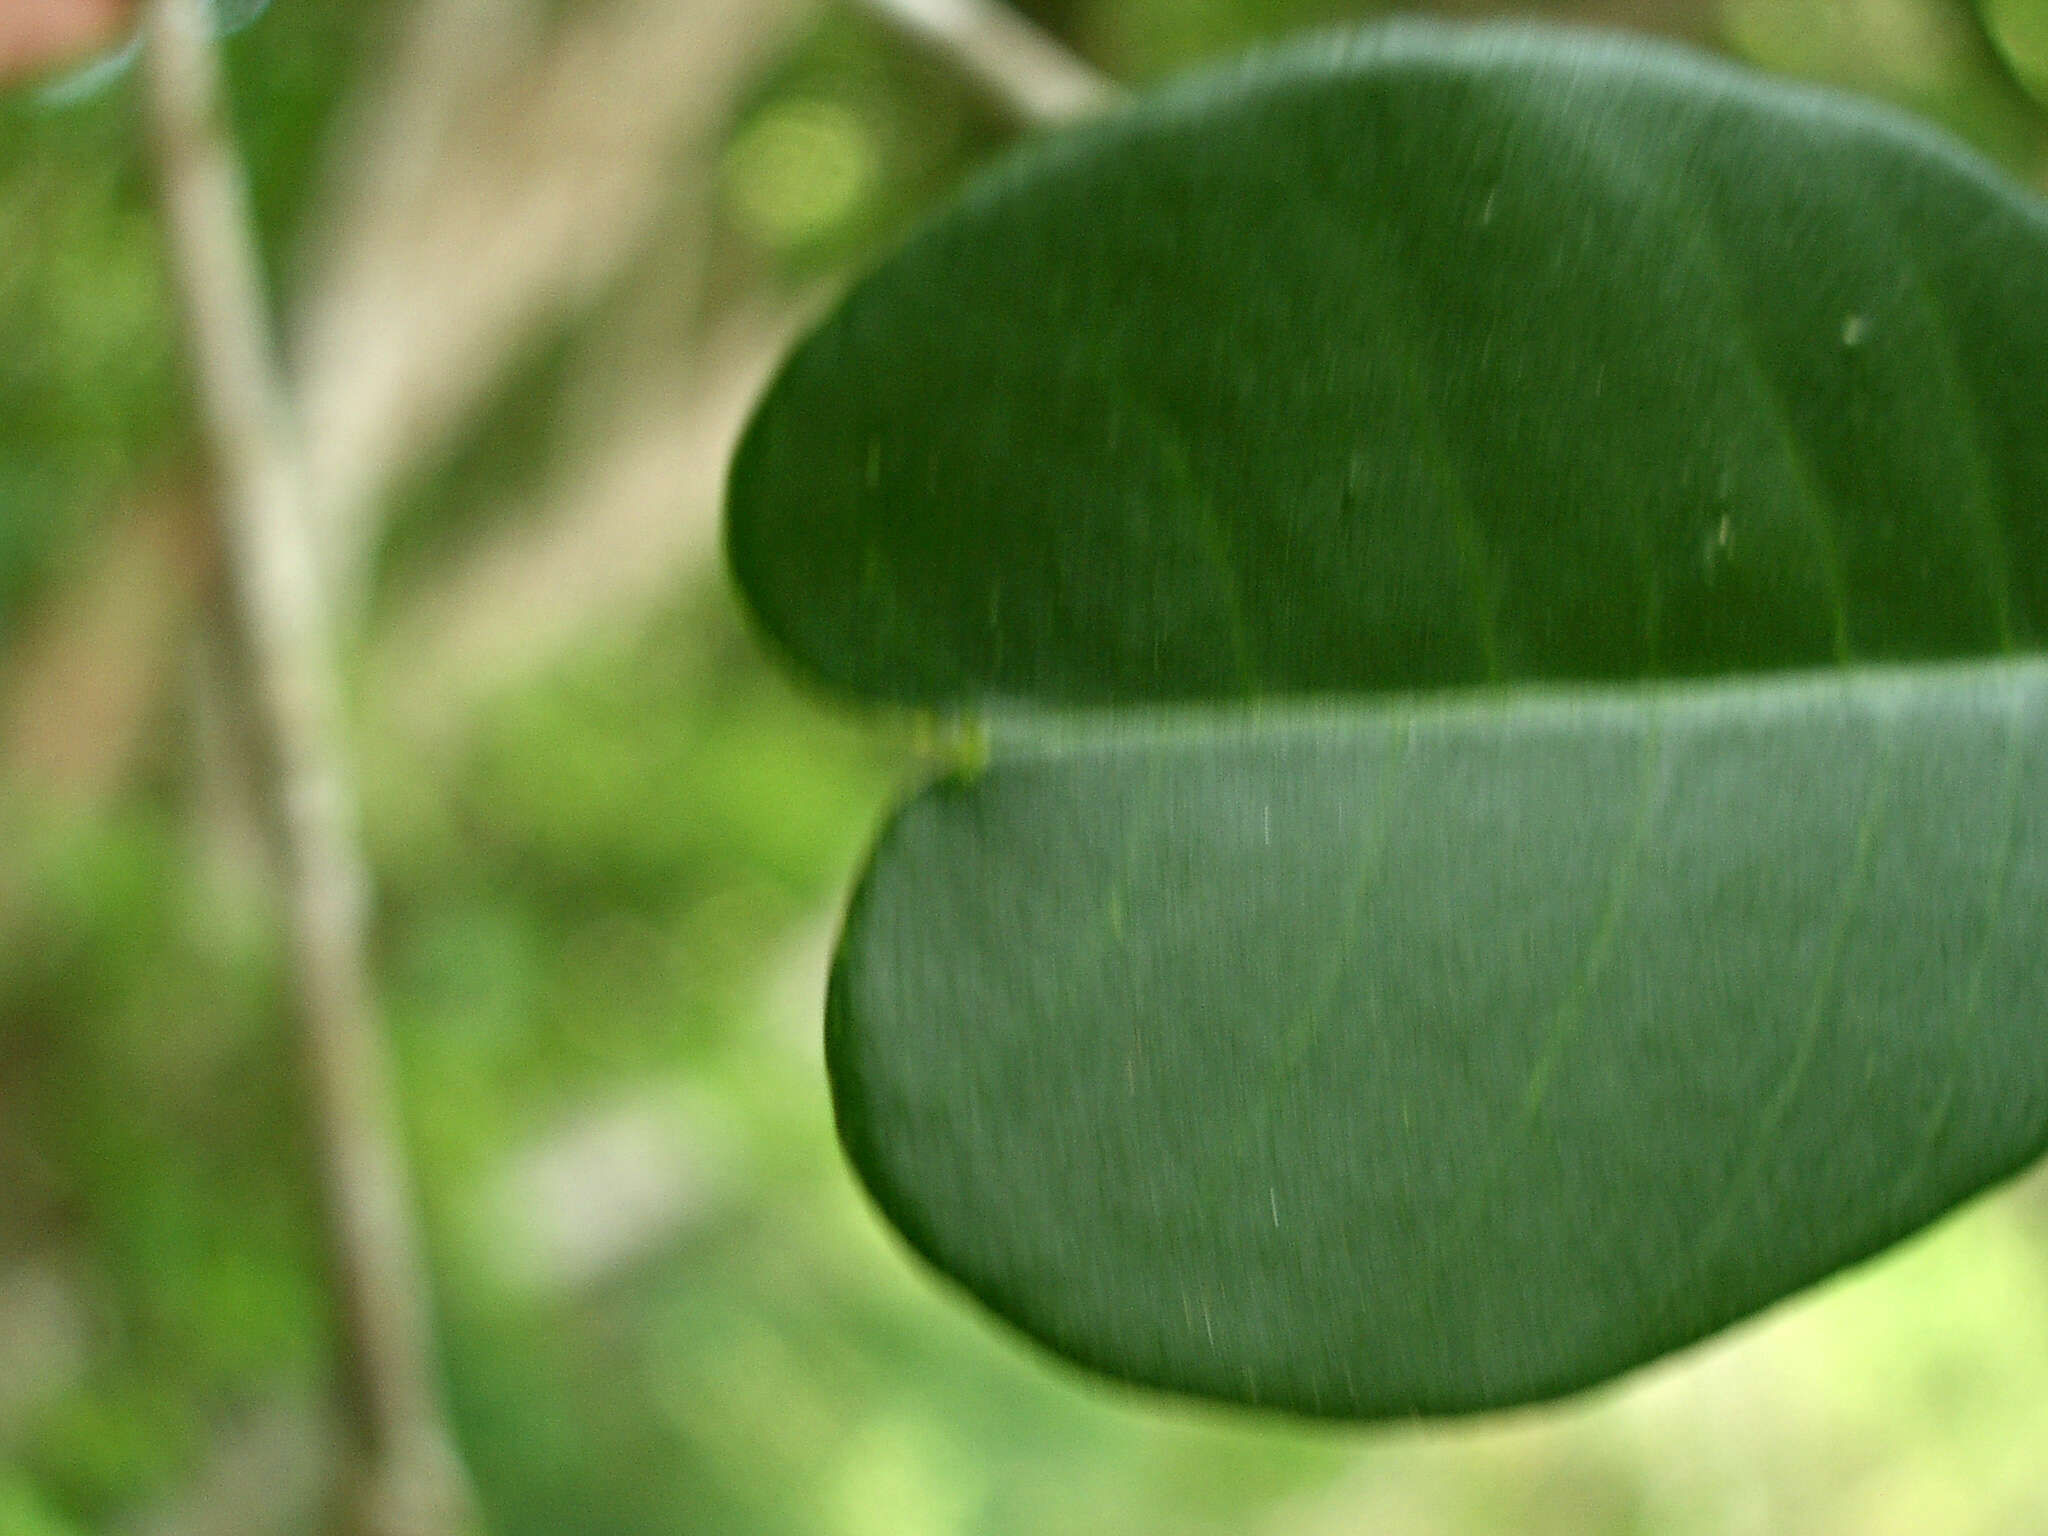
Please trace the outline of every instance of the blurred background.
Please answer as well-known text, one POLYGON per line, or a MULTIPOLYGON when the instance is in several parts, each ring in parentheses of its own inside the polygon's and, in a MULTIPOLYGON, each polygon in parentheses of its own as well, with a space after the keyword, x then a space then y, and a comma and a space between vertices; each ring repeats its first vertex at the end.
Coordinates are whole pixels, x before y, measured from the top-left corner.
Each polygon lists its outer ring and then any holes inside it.
MULTIPOLYGON (((430 1244, 453 1411, 493 1528, 504 1536, 697 1532, 802 1536, 1402 1536, 1406 1533, 2043 1533, 2048 1523, 2048 1182, 2027 1179, 1876 1264, 1662 1366, 1564 1405, 1471 1423, 1346 1431, 1197 1408, 1105 1387, 1045 1359, 923 1272, 879 1226, 836 1156, 819 1059, 822 979, 838 905, 877 820, 918 772, 904 734, 793 690, 752 646, 717 559, 723 461, 754 392, 805 317, 1020 130, 1001 103, 872 7, 795 0, 282 0, 225 41, 234 106, 316 489, 314 527, 337 577, 379 910, 376 955, 430 1244)), ((236 1536, 311 1530, 336 1469, 333 1338, 267 867, 216 620, 219 584, 133 74, 73 62, 0 93, 0 1536, 236 1536)), ((2035 0, 1565 0, 1525 12, 1656 32, 1888 98, 1942 121, 2037 186, 2047 173, 2048 10, 2035 0)), ((1342 0, 1033 0, 1028 14, 1107 75, 1137 85, 1292 30, 1378 14, 1342 0)), ((106 48, 120 49, 118 6, 80 2, 106 48)))

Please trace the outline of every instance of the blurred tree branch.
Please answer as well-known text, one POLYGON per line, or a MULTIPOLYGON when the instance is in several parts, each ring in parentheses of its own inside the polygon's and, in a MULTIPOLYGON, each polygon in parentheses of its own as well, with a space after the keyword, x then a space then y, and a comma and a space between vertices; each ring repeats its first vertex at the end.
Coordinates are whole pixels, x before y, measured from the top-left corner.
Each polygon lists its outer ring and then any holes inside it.
MULTIPOLYGON (((644 176, 647 165, 675 167, 679 145, 701 149, 723 130, 733 99, 803 14, 795 0, 697 0, 648 12, 641 0, 622 0, 587 23, 571 51, 593 61, 516 65, 520 48, 501 40, 467 51, 457 41, 469 28, 503 39, 502 7, 433 0, 333 198, 337 248, 301 309, 305 387, 326 404, 311 411, 314 449, 338 474, 318 521, 334 532, 345 571, 366 558, 378 524, 377 495, 444 430, 442 412, 471 408, 528 336, 635 256, 652 220, 653 186, 635 180, 628 191, 591 175, 588 128, 522 130, 523 154, 509 157, 503 136, 427 103, 488 88, 522 103, 513 121, 571 120, 586 98, 560 81, 596 76, 621 58, 668 59, 661 85, 612 131, 621 146, 610 158, 644 176), (436 226, 529 252, 495 275, 436 226), (505 166, 538 161, 560 193, 507 200, 505 166), (448 315, 468 313, 478 338, 468 357, 450 356, 448 315), (430 168, 421 144, 433 145, 451 120, 476 141, 443 145, 447 169, 430 168), (558 209, 536 223, 488 207, 558 209), (477 285, 499 284, 498 297, 476 300, 477 285), (433 218, 407 225, 414 200, 433 218)), ((595 622, 620 623, 645 612, 713 556, 725 459, 764 380, 822 293, 736 305, 682 358, 635 381, 634 403, 551 485, 405 604, 378 636, 371 670, 375 696, 407 736, 435 735, 464 716, 466 706, 561 653, 595 622)), ((936 51, 1027 121, 1043 123, 1108 105, 1118 88, 1012 10, 987 0, 859 0, 895 29, 936 51)), ((709 187, 714 157, 682 153, 686 175, 709 187)))
POLYGON ((1001 102, 1022 121, 1040 125, 1062 123, 1110 105, 1121 93, 1121 88, 1065 47, 1060 41, 999 0, 857 0, 863 8, 947 58, 960 73, 1001 102))
POLYGON ((717 550, 724 466, 756 397, 801 324, 819 308, 822 295, 740 310, 724 318, 698 348, 694 365, 638 381, 635 407, 608 425, 605 436, 496 533, 480 541, 453 570, 418 593, 379 630, 368 673, 388 722, 416 743, 442 737, 493 691, 535 672, 587 635, 594 623, 631 624, 671 597, 682 574, 709 565, 717 550))
POLYGON ((167 239, 212 466, 215 506, 249 686, 242 706, 262 742, 265 798, 278 838, 303 1059, 322 1171, 361 1474, 354 1501, 360 1529, 375 1536, 454 1536, 473 1520, 471 1497, 441 1410, 425 1277, 416 1241, 388 1059, 365 956, 369 882, 360 849, 328 600, 306 518, 305 487, 290 404, 276 369, 241 172, 226 126, 210 19, 201 0, 152 0, 146 19, 149 94, 167 239))
POLYGON ((797 0, 614 0, 547 31, 536 5, 505 0, 425 0, 382 82, 357 101, 336 132, 333 171, 307 249, 318 254, 291 320, 291 350, 306 436, 314 528, 348 622, 380 536, 389 493, 475 411, 532 339, 577 314, 640 253, 677 180, 713 158, 690 150, 716 143, 736 94, 803 13, 797 0))

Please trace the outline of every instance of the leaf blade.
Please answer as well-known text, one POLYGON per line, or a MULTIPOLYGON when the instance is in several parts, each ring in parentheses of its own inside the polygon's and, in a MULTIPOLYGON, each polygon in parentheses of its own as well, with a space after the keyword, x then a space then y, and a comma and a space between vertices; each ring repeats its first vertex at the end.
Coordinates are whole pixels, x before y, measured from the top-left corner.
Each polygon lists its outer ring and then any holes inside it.
POLYGON ((2036 1157, 2048 1142, 2048 1059, 2037 1039, 2048 965, 2029 931, 2048 893, 2048 667, 2015 663, 1515 701, 1487 707, 1341 712, 1133 734, 1104 728, 1090 746, 998 751, 986 776, 914 800, 886 836, 850 915, 827 1011, 829 1055, 842 1137, 864 1181, 913 1245, 1019 1326, 1081 1362, 1129 1380, 1309 1413, 1376 1418, 1503 1407, 1580 1388, 1691 1342, 1879 1249, 2036 1157), (1783 794, 1793 772, 1827 781, 1827 795, 1783 794))
POLYGON ((1059 140, 987 184, 875 274, 791 361, 758 414, 733 468, 729 538, 736 575, 766 627, 799 662, 834 685, 886 701, 954 705, 1010 697, 1068 704, 1412 689, 1517 679, 1596 679, 1958 656, 2033 644, 2048 617, 2048 541, 2031 510, 2048 494, 2038 403, 2048 396, 2048 220, 2039 204, 1949 140, 1848 99, 1758 80, 1673 50, 1526 31, 1392 28, 1351 46, 1303 50, 1059 140))

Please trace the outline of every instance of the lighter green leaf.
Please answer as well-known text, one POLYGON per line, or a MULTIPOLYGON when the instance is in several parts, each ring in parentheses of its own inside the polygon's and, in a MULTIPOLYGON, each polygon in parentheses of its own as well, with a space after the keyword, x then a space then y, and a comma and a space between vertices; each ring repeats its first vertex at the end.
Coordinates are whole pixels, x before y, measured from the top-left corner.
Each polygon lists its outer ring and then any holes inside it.
POLYGON ((2048 0, 1978 0, 1985 27, 2016 77, 2036 99, 2048 105, 2048 0))
POLYGON ((2041 999, 2048 996, 2048 666, 2014 661, 1977 667, 1308 714, 1012 743, 972 786, 942 785, 912 803, 886 835, 849 918, 833 987, 828 1045, 844 1140, 882 1207, 921 1251, 1027 1330, 1081 1361, 1139 1381, 1321 1414, 1391 1416, 1502 1406, 1577 1388, 1699 1337, 1902 1236, 2040 1151, 2048 1119, 2041 999))

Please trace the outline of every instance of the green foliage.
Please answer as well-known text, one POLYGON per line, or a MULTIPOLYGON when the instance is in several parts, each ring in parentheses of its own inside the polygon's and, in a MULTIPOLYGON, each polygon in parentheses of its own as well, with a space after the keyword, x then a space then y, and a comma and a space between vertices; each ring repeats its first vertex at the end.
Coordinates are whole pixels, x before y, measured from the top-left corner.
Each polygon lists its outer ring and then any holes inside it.
MULTIPOLYGON (((132 76, 116 74, 80 101, 54 106, 29 85, 0 96, 0 293, 0 565, 0 644, 14 636, 22 612, 130 496, 149 490, 188 425, 132 76)), ((321 181, 313 171, 318 138, 385 8, 377 4, 346 7, 293 6, 236 41, 238 109, 265 122, 249 166, 266 243, 279 256, 307 198, 321 181)), ((222 10, 238 26, 262 8, 255 0, 237 0, 222 10)))
POLYGON ((1907 0, 1884 4, 1786 4, 1779 0, 1724 0, 1719 8, 1728 44, 1757 66, 1876 95, 1940 122, 2004 163, 2033 172, 2048 151, 2039 110, 2018 85, 1971 10, 1970 0, 1907 0))
POLYGON ((799 275, 858 256, 891 235, 955 184, 967 160, 991 153, 1000 140, 988 107, 954 76, 928 57, 904 50, 895 37, 875 23, 850 13, 830 15, 764 79, 742 111, 724 151, 721 180, 725 209, 737 229, 799 275))
POLYGON ((729 552, 767 632, 808 671, 857 695, 987 716, 988 764, 927 790, 887 831, 856 897, 833 975, 827 1030, 841 1135, 871 1191, 916 1247, 1019 1325, 1077 1359, 1130 1380, 1315 1413, 1380 1417, 1504 1406, 1581 1387, 1703 1335, 1895 1240, 2034 1157, 2048 1140, 2048 1063, 2033 1046, 2044 979, 2030 920, 2048 905, 2048 680, 2033 652, 2048 623, 2048 211, 1951 141, 1851 99, 1769 84, 1684 53, 1572 34, 1403 27, 1296 51, 1192 84, 1019 157, 869 279, 790 362, 749 430, 732 474, 729 552))
POLYGON ((2017 79, 2038 98, 2048 100, 2048 7, 2035 0, 1978 0, 1985 26, 2017 79))
MULTIPOLYGON (((815 947, 905 753, 764 676, 719 593, 705 592, 598 646, 438 723, 431 753, 372 734, 360 743, 379 892, 379 985, 401 1058, 410 1143, 429 1208, 458 1426, 500 1531, 788 1533, 792 1536, 1234 1536, 1254 1529, 1641 1532, 2036 1529, 2048 1346, 2041 1238, 2028 1192, 1997 1202, 1706 1361, 1562 1411, 1360 1437, 1135 1397, 1042 1365, 974 1310, 946 1306, 856 1198, 836 1156, 816 1053, 815 947), (555 1288, 519 1289, 504 1256, 562 1213, 509 1175, 555 1155, 624 1099, 696 1131, 718 1174, 628 1261, 555 1288), (1284 1510, 1346 1466, 1359 1475, 1284 1510)), ((334 1347, 269 915, 259 886, 216 878, 220 808, 193 781, 184 646, 163 654, 135 769, 98 804, 61 809, 0 786, 0 1530, 52 1535, 229 1520, 220 1480, 299 1530, 307 1462, 326 1442, 334 1347)), ((828 282, 901 232, 1015 127, 934 57, 863 18, 830 10, 747 90, 722 135, 684 144, 645 255, 530 348, 405 484, 364 630, 379 659, 351 677, 356 719, 387 719, 391 620, 462 568, 483 528, 554 510, 560 489, 651 405, 641 364, 690 367, 695 338, 791 275, 828 282)), ((26 609, 44 607, 37 637, 65 641, 123 509, 197 483, 131 71, 60 111, 33 84, 0 99, 0 680, 9 753, 41 733, 23 702, 89 720, 21 636, 26 609)), ((391 43, 417 6, 293 0, 228 41, 226 64, 287 343, 301 291, 322 281, 351 124, 392 96, 391 43)), ((2032 178, 2044 129, 1959 0, 1644 0, 1576 9, 1719 41, 1765 67, 1850 85, 1926 112, 2032 178)), ((1312 0, 1038 0, 1026 7, 1118 78, 1145 79, 1355 7, 1312 0)), ((565 28, 652 12, 548 0, 498 15, 504 48, 541 64, 565 28)), ((641 1182, 603 1163, 566 1187, 572 1214, 641 1182)), ((1021 794, 1026 769, 1001 731, 985 784, 1021 794)), ((87 647, 80 676, 117 676, 143 657, 87 647)), ((972 722, 938 721, 944 751, 976 738, 972 722)))
POLYGON ((127 490, 178 422, 172 378, 173 351, 144 176, 129 114, 120 100, 102 101, 56 119, 0 98, 0 230, 38 230, 38 239, 0 241, 0 400, 7 402, 0 414, 0 642, 14 634, 19 610, 86 533, 105 519, 108 503, 127 490))
MULTIPOLYGON (((1335 1467, 1342 1448, 1131 1411, 1036 1370, 971 1320, 942 1309, 885 1246, 838 1169, 812 1034, 783 1019, 769 983, 848 869, 900 762, 851 726, 808 707, 754 657, 723 602, 694 601, 502 698, 434 769, 387 749, 366 761, 379 836, 381 986, 413 1106, 412 1143, 437 1233, 452 1395, 497 1532, 655 1533, 697 1528, 778 1536, 1071 1532, 1118 1536, 1222 1536, 1245 1528, 1250 1508, 1335 1467), (590 1284, 529 1292, 507 1281, 505 1257, 536 1217, 500 1196, 507 1169, 621 1099, 674 1100, 721 1173, 650 1249, 590 1284)), ((33 1185, 5 1162, 1 1227, 90 1257, 92 1322, 115 1341, 0 1448, 0 1515, 100 1531, 155 1505, 206 1465, 213 1433, 241 1411, 318 1401, 331 1331, 272 953, 161 807, 43 840, 0 962, 0 1158, 20 1134, 36 1148, 33 1185)))
POLYGON ((49 1508, 32 1485, 0 1468, 0 1530, 11 1536, 79 1536, 82 1528, 61 1517, 49 1508))

